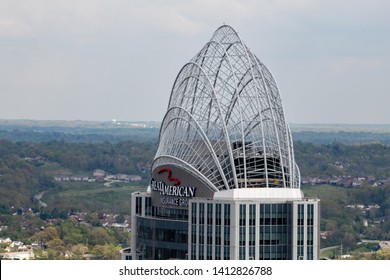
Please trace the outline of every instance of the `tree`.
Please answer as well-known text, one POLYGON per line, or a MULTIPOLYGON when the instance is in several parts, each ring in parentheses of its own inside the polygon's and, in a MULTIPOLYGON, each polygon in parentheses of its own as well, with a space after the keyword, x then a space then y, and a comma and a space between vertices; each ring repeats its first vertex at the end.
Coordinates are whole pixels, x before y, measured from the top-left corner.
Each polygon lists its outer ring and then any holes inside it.
POLYGON ((58 259, 65 259, 66 257, 66 250, 64 246, 63 247, 63 242, 62 240, 58 238, 54 238, 46 243, 48 250, 48 258, 51 259, 55 260, 58 259))
POLYGON ((116 246, 112 244, 107 244, 105 245, 97 245, 93 248, 92 253, 97 259, 108 260, 114 260, 119 259, 119 251, 122 249, 118 246, 116 246))
POLYGON ((381 249, 383 250, 378 250, 378 251, 374 253, 373 258, 373 259, 380 260, 390 260, 390 249, 381 249))
POLYGON ((347 250, 353 247, 356 243, 356 239, 353 233, 347 232, 343 234, 344 235, 342 239, 342 243, 343 247, 347 250))
POLYGON ((88 252, 88 247, 84 244, 77 244, 73 246, 72 246, 70 250, 70 251, 72 255, 71 259, 81 260, 85 259, 84 255, 88 252))
POLYGON ((65 221, 63 221, 59 223, 59 233, 62 240, 63 240, 66 247, 70 247, 77 244, 82 243, 86 244, 86 236, 89 232, 89 229, 87 229, 83 226, 78 225, 76 222, 69 220, 65 221))
POLYGON ((95 212, 96 213, 91 213, 86 216, 86 222, 90 223, 93 226, 100 226, 102 225, 97 213, 95 212))
POLYGON ((40 241, 38 242, 46 243, 55 239, 59 239, 59 236, 57 231, 55 227, 53 226, 49 226, 51 227, 48 227, 43 230, 35 235, 34 239, 40 241))
POLYGON ((83 242, 84 238, 82 234, 81 233, 76 231, 72 231, 64 236, 63 240, 65 245, 68 246, 72 246, 83 242))
POLYGON ((51 226, 46 228, 40 232, 34 235, 33 239, 37 240, 39 245, 40 243, 42 247, 47 249, 47 258, 55 260, 56 259, 64 259, 66 254, 66 249, 62 240, 61 240, 56 228, 53 226, 51 226))
POLYGON ((110 235, 105 228, 99 227, 92 230, 89 236, 89 244, 93 245, 94 246, 99 245, 114 244, 116 243, 114 238, 111 236, 110 235))

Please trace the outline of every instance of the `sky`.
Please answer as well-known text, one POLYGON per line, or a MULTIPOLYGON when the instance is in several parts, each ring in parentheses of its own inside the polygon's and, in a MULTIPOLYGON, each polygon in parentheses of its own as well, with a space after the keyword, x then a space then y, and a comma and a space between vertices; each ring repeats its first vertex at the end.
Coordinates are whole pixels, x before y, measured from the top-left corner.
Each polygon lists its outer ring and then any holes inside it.
POLYGON ((218 27, 224 24, 232 26, 255 55, 269 68, 277 82, 283 102, 287 123, 325 123, 390 124, 390 2, 386 0, 320 0, 316 1, 302 0, 287 1, 275 0, 179 0, 175 1, 131 0, 0 0, 0 119, 73 120, 108 121, 115 119, 125 121, 161 121, 166 111, 172 86, 179 71, 207 42, 218 27))

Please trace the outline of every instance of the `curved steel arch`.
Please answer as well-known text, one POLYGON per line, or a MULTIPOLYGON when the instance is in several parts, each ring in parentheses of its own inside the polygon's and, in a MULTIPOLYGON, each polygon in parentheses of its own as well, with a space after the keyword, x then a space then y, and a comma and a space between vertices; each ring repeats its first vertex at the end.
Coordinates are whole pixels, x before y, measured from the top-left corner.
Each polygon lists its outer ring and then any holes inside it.
POLYGON ((153 169, 163 165, 164 161, 158 159, 167 158, 176 159, 174 164, 184 169, 191 167, 191 172, 209 184, 214 184, 215 190, 226 190, 235 188, 258 187, 300 188, 300 174, 294 158, 291 132, 285 119, 283 106, 276 83, 271 73, 259 59, 248 49, 234 29, 224 24, 214 32, 209 42, 187 63, 180 70, 173 85, 167 111, 161 126, 158 151, 153 164, 153 169), (199 157, 204 152, 199 152, 201 144, 208 152, 208 159, 200 163, 199 157), (215 179, 216 168, 222 175, 219 181, 215 179), (193 166, 196 160, 191 160, 191 153, 194 158, 199 158, 195 163, 203 166, 193 166))
MULTIPOLYGON (((228 184, 225 176, 222 170, 222 166, 220 164, 213 148, 213 146, 207 136, 202 127, 200 127, 195 118, 186 110, 180 107, 171 107, 167 112, 164 118, 163 123, 164 124, 161 128, 161 131, 165 132, 168 128, 170 124, 174 123, 175 121, 179 119, 185 121, 187 120, 184 117, 180 116, 175 116, 172 118, 168 118, 170 112, 174 111, 172 110, 177 110, 182 111, 188 116, 189 120, 187 121, 189 126, 193 127, 196 131, 198 133, 199 133, 202 138, 204 143, 207 150, 211 155, 214 161, 215 166, 220 173, 225 186, 228 186, 228 184), (195 122, 193 123, 195 124, 191 124, 191 121, 195 122), (168 120, 166 121, 167 118, 168 120)), ((163 154, 164 153, 159 150, 157 154, 161 153, 163 154)), ((192 150, 194 154, 194 156, 196 155, 196 151, 192 150)), ((177 141, 182 141, 181 139, 177 141)))

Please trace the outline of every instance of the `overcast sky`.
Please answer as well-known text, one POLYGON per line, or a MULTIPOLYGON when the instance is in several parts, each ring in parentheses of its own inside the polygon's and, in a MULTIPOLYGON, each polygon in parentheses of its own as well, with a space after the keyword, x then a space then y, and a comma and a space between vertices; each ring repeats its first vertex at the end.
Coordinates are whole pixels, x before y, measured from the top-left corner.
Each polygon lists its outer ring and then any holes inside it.
POLYGON ((175 1, 117 0, 0 0, 0 119, 81 120, 161 121, 165 113, 172 85, 181 67, 193 57, 211 37, 214 31, 224 23, 231 25, 250 49, 272 72, 278 84, 284 105, 286 117, 289 123, 390 123, 390 0, 347 1, 331 0, 316 1, 302 0, 286 1, 252 0, 179 0, 175 1))

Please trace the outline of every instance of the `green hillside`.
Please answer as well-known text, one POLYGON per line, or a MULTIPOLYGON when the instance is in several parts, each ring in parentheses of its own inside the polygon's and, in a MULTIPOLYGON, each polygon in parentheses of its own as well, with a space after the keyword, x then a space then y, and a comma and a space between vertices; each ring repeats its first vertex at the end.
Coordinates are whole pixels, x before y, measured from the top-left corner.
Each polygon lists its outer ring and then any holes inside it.
MULTIPOLYGON (((149 182, 149 170, 157 148, 156 135, 145 140, 144 135, 139 139, 133 133, 134 140, 119 141, 117 137, 120 133, 109 141, 101 140, 106 138, 94 138, 94 141, 88 141, 92 134, 85 135, 81 133, 78 141, 74 141, 74 127, 60 133, 70 136, 72 141, 59 140, 41 141, 13 141, 0 139, 0 226, 7 229, 0 232, 0 236, 32 242, 41 229, 49 225, 54 221, 56 230, 60 231, 63 223, 68 221, 70 213, 86 212, 87 218, 83 221, 88 230, 73 229, 77 224, 72 224, 67 232, 58 236, 66 246, 60 250, 76 250, 78 245, 77 240, 85 243, 95 227, 100 227, 103 223, 103 218, 99 218, 101 214, 119 216, 118 221, 122 221, 124 216, 130 213, 130 194, 135 191, 143 191, 149 182), (92 174, 95 169, 103 169, 107 175, 114 178, 116 174, 128 174, 139 177, 140 181, 135 182, 115 180, 109 182, 96 180, 92 174), (87 181, 70 181, 71 177, 87 177, 87 181), (62 181, 54 178, 61 176, 69 179, 62 181), (67 238, 73 241, 68 243, 67 238)), ((353 252, 376 250, 375 245, 368 243, 359 243, 363 240, 390 240, 390 146, 378 143, 356 143, 349 145, 336 142, 323 144, 294 141, 295 157, 305 183, 302 187, 305 196, 321 198, 321 231, 326 235, 321 241, 321 247, 342 245, 344 249, 353 252)), ((122 234, 120 230, 105 229, 110 237, 116 240, 113 248, 108 248, 106 253, 99 253, 100 243, 88 248, 88 252, 95 252, 104 258, 110 255, 118 244, 129 245, 129 233, 122 234)), ((47 139, 48 131, 43 131, 43 139, 47 139)), ((53 258, 62 258, 62 255, 53 255, 53 258)))

